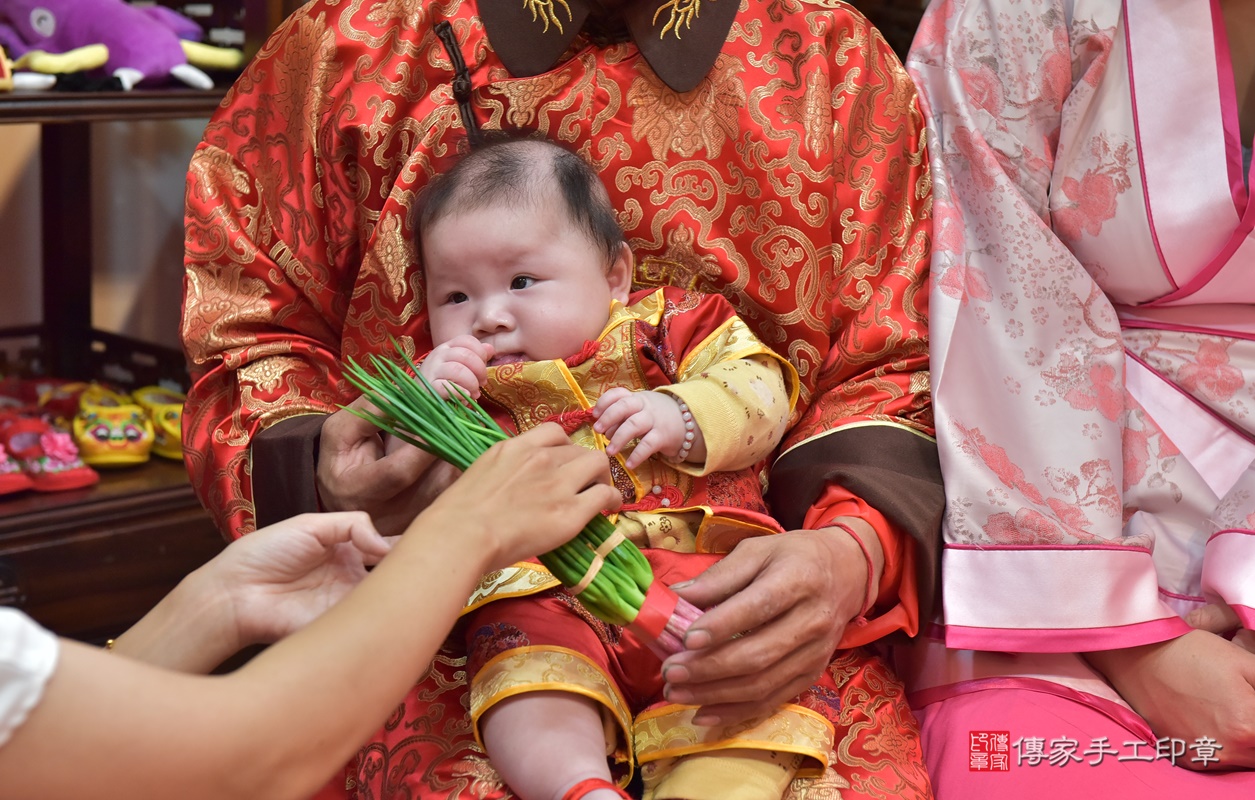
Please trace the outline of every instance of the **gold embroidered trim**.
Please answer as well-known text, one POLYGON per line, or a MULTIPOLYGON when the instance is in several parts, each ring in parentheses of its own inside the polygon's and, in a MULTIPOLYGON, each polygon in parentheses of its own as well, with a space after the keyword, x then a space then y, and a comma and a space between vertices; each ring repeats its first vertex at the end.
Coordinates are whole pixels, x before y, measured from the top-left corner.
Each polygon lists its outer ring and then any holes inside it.
POLYGON ((637 762, 643 763, 700 752, 708 752, 726 749, 748 749, 801 754, 805 759, 796 777, 819 777, 828 766, 836 731, 831 722, 816 712, 795 704, 782 705, 775 713, 751 726, 698 726, 691 723, 697 707, 671 704, 644 712, 637 718, 633 733, 637 762))
POLYGON ((627 702, 611 679, 593 662, 581 653, 567 648, 546 645, 521 647, 503 652, 486 663, 471 682, 469 702, 472 723, 477 742, 482 745, 478 721, 489 708, 507 698, 529 692, 542 691, 560 691, 588 697, 606 708, 617 724, 619 731, 614 757, 616 761, 628 764, 628 780, 634 767, 628 742, 632 726, 632 716, 627 702))
POLYGON ((461 613, 465 614, 475 610, 495 600, 530 595, 559 586, 560 582, 541 565, 528 562, 520 562, 504 569, 484 575, 465 604, 461 613))
POLYGON ((779 461, 786 454, 794 450, 812 443, 820 439, 844 431, 864 427, 884 427, 895 428, 914 435, 927 441, 936 443, 936 438, 911 427, 900 423, 878 420, 862 420, 825 431, 812 436, 798 442, 779 454, 775 460, 779 461))

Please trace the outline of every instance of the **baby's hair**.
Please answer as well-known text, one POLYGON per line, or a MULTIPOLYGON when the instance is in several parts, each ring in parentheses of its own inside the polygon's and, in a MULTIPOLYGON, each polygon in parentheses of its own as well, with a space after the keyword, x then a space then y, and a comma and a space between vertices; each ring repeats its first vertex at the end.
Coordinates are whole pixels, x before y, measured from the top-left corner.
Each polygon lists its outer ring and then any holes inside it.
POLYGON ((503 204, 538 207, 545 200, 550 190, 556 189, 575 227, 586 235, 592 244, 605 253, 609 265, 618 254, 624 238, 608 193, 597 172, 578 154, 543 139, 514 136, 500 136, 488 140, 465 156, 451 169, 434 177, 421 194, 416 210, 417 229, 420 236, 441 219, 462 212, 503 204))

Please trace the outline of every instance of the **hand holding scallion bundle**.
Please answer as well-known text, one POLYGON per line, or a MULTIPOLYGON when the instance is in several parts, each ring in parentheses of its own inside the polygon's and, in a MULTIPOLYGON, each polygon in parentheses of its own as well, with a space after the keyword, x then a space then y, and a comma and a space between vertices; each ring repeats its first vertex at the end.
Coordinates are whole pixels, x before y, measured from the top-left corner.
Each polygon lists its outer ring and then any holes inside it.
MULTIPOLYGON (((628 628, 662 658, 683 649, 683 634, 702 612, 655 579, 650 565, 639 549, 619 532, 611 521, 599 513, 571 542, 538 557, 541 562, 590 612, 603 621, 628 628)), ((510 436, 459 387, 451 386, 451 397, 443 399, 394 340, 393 345, 410 369, 373 354, 369 357, 373 374, 349 358, 345 375, 383 415, 351 408, 346 409, 394 436, 464 470, 491 445, 510 436)))

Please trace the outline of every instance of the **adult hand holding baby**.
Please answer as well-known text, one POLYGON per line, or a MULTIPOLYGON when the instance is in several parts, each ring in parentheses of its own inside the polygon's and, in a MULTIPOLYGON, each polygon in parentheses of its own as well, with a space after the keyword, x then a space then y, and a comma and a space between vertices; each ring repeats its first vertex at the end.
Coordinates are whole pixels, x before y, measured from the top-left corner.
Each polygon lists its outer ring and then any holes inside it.
MULTIPOLYGON (((390 437, 383 437, 374 425, 345 409, 328 416, 322 427, 317 462, 316 479, 319 501, 324 510, 339 511, 360 510, 368 512, 380 532, 386 535, 398 534, 457 478, 459 470, 417 448, 390 437)), ((360 397, 347 406, 352 409, 378 411, 366 400, 360 397)))

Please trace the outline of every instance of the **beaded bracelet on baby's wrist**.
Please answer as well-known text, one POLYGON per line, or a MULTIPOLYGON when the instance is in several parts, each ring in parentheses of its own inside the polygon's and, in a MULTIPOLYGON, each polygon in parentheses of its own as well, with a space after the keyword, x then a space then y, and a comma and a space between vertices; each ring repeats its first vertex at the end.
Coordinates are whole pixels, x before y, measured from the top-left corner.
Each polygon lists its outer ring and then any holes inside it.
POLYGON ((675 461, 682 463, 687 460, 695 439, 695 423, 689 407, 682 399, 673 396, 678 405, 684 425, 685 431, 683 442, 674 457, 675 461))

